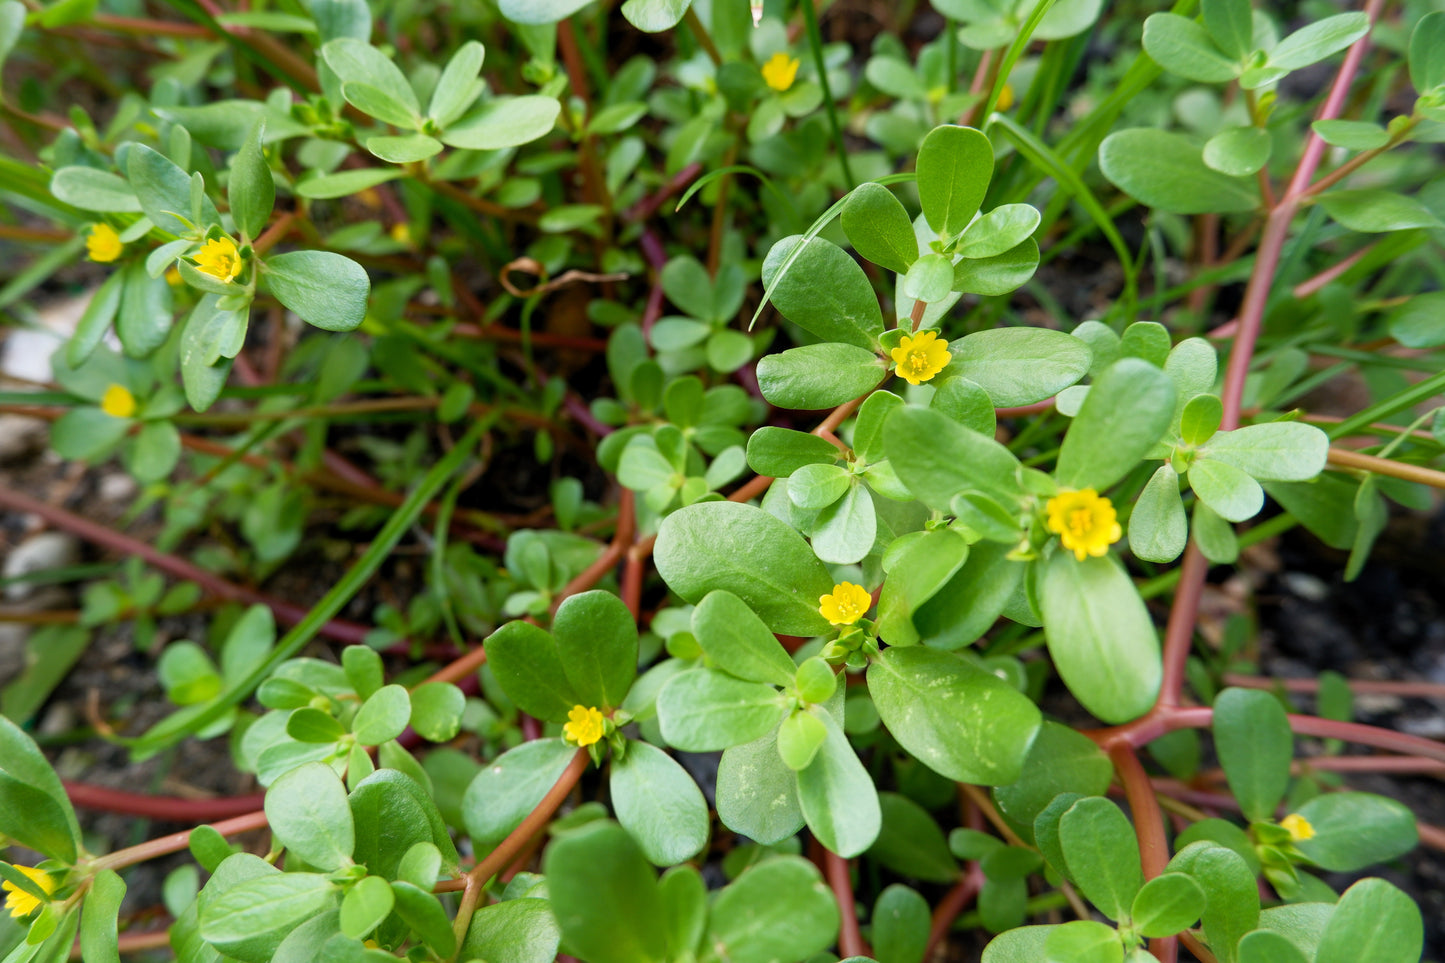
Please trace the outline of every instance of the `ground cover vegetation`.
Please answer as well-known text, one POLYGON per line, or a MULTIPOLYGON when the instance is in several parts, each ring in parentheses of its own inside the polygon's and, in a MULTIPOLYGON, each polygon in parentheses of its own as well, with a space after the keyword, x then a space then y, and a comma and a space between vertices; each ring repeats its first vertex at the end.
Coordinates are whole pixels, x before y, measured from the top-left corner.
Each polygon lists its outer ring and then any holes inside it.
POLYGON ((0 715, 0 959, 21 963, 145 953, 187 961, 775 961, 981 959, 988 962, 1414 963, 1425 951, 1425 921, 1412 895, 1372 872, 1445 835, 1392 797, 1352 789, 1343 774, 1439 772, 1445 744, 1352 719, 1365 682, 1327 673, 1288 688, 1258 673, 1259 635, 1246 607, 1210 623, 1200 603, 1262 544, 1301 527, 1355 579, 1392 514, 1432 508, 1442 473, 1445 237, 1445 14, 1429 2, 1104 4, 1096 0, 933 0, 927 3, 508 0, 3 0, 0 4, 0 241, 8 252, 0 308, 22 328, 67 284, 91 294, 42 383, 5 385, 3 411, 47 420, 52 451, 72 463, 117 464, 139 484, 121 519, 8 484, 0 506, 88 540, 103 563, 17 574, 10 581, 86 581, 81 609, 36 628, 0 715), (34 723, 96 636, 123 630, 169 700, 164 718, 92 704, 89 737, 121 745, 137 765, 206 740, 223 768, 251 775, 264 793, 184 800, 61 780, 34 723), (181 831, 114 844, 76 811, 126 812, 181 831), (148 863, 189 850, 165 878, 162 910, 126 898, 148 863))

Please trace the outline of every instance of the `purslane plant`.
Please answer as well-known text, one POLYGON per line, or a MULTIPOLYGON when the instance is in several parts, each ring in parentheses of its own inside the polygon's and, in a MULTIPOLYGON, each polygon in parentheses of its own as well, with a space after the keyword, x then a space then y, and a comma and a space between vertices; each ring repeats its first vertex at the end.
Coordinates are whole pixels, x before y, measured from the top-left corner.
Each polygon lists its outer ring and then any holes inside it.
MULTIPOLYGON (((212 642, 166 641, 156 668, 174 712, 144 733, 109 732, 140 761, 190 738, 222 737, 265 796, 189 808, 63 783, 22 726, 0 718, 0 832, 7 843, 0 959, 20 963, 167 945, 178 959, 612 961, 922 959, 960 924, 989 932, 984 961, 1416 961, 1424 949, 1421 910, 1384 879, 1334 880, 1405 856, 1423 836, 1409 808, 1326 779, 1344 741, 1396 753, 1405 765, 1445 761, 1439 742, 1351 722, 1321 679, 1318 715, 1301 715, 1195 639, 1207 569, 1297 522, 1362 566, 1394 500, 1417 505, 1445 441, 1434 411, 1404 423, 1441 390, 1439 300, 1388 264, 1437 266, 1441 195, 1404 150, 1445 123, 1445 13, 1385 12, 1381 0, 1287 30, 1242 0, 1206 0, 1134 21, 1086 0, 1002 4, 937 0, 946 30, 914 55, 890 37, 866 60, 822 39, 814 5, 626 1, 619 12, 635 28, 674 31, 675 59, 609 65, 597 36, 608 15, 571 0, 500 4, 477 15, 490 40, 419 40, 357 0, 225 13, 183 0, 177 45, 220 36, 253 94, 257 68, 279 86, 263 98, 202 100, 169 77, 124 102, 103 133, 79 110, 67 126, 5 92, 5 118, 52 132, 34 164, 5 159, 4 198, 63 227, 60 258, 0 289, 5 307, 81 250, 106 273, 53 367, 54 391, 4 400, 52 416, 59 454, 94 462, 115 454, 167 514, 164 551, 16 491, 0 499, 186 580, 170 594, 136 570, 95 590, 87 624, 197 608, 194 590, 247 605, 215 619, 212 642), (565 419, 590 431, 585 457, 608 476, 607 509, 557 482, 538 513, 504 516, 461 501, 507 432, 528 428, 527 458, 561 466, 565 419), (308 509, 306 483, 355 498, 367 545, 310 610, 249 587, 298 550, 308 509), (1009 295, 1055 298, 1037 274, 1094 233, 1115 253, 1120 282, 1097 317, 1014 324, 1009 295), (431 540, 423 590, 372 629, 337 617, 411 532, 431 540), (119 935, 128 867, 188 847, 199 869, 167 881, 165 934, 119 935), (83 834, 72 803, 128 806, 197 827, 104 854, 83 834), (443 428, 443 451, 422 433, 366 441, 384 487, 331 448, 327 427, 383 414, 443 428), (1307 393, 1356 363, 1372 374, 1370 405, 1336 422, 1302 406, 1307 393), (654 284, 636 300, 597 298, 553 326, 570 284, 616 285, 646 269, 654 284), (1123 43, 1105 83, 1071 94, 1070 79, 1093 34, 1123 43), (171 549, 205 524, 237 526, 246 546, 192 563, 171 549), (1336 58, 1334 79, 1318 108, 1290 100, 1283 78, 1336 58), (485 305, 470 285, 465 259, 482 261, 508 293, 485 305), (1219 285, 1244 283, 1236 316, 1207 310, 1219 285), (319 329, 289 360, 285 311, 319 329), (290 466, 256 454, 289 433, 299 437, 290 466), (606 389, 567 355, 603 355, 606 389), (1171 288, 1169 249, 1190 257, 1190 279, 1171 288), (1148 602, 1173 589, 1162 641, 1148 602), (346 645, 331 659, 301 654, 318 636, 346 645), (1321 759, 1299 755, 1298 738, 1330 740, 1321 759), (1388 439, 1375 453, 1344 445, 1362 434, 1388 439), (1365 333, 1420 353, 1381 355, 1365 333), (260 829, 270 840, 243 850, 229 840, 260 829), (1221 771, 1201 772, 1204 732, 1221 771), (1080 706, 1104 728, 1065 725, 1080 706), (270 383, 253 369, 263 334, 270 383), (1386 48, 1365 82, 1371 38, 1386 48)), ((121 29, 129 22, 69 0, 38 9, 0 3, 0 63, 57 30, 121 29)), ((57 682, 79 650, 55 635, 57 669, 29 677, 57 682)), ((44 697, 2 706, 27 719, 44 697)))

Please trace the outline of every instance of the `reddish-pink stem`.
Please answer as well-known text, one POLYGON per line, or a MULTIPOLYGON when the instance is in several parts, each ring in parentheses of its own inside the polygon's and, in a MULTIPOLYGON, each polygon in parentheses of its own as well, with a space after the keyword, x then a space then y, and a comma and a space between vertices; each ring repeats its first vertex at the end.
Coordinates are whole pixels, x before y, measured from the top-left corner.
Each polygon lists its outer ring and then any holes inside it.
POLYGON ((870 952, 862 938, 856 911, 848 860, 829 850, 824 849, 825 870, 828 881, 836 900, 840 914, 839 950, 844 957, 867 956, 870 952))
POLYGON ((264 793, 213 799, 191 799, 133 793, 85 783, 66 781, 62 784, 72 804, 83 808, 175 822, 191 822, 202 823, 241 815, 260 809, 264 798, 264 793))

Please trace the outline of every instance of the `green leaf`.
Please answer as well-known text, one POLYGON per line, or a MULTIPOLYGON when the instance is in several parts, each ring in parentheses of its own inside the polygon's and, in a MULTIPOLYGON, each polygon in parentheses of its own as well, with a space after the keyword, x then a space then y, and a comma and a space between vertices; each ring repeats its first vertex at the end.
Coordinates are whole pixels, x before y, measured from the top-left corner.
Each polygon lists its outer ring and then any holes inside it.
POLYGON ((769 251, 762 268, 762 279, 771 292, 772 303, 783 316, 825 342, 838 342, 872 350, 883 329, 882 315, 876 294, 859 264, 837 245, 821 238, 810 238, 793 260, 787 272, 778 277, 778 271, 802 241, 801 236, 795 235, 777 241, 769 251))
POLYGON ((832 504, 844 495, 853 484, 853 476, 846 468, 833 464, 814 464, 802 466, 788 477, 787 493, 790 500, 801 509, 818 510, 832 504))
POLYGON ((667 930, 662 901, 654 874, 631 835, 612 822, 594 822, 560 836, 547 849, 543 860, 551 907, 569 951, 593 963, 664 963, 668 959, 667 930))
POLYGON ((267 821, 279 842, 309 864, 321 870, 333 871, 349 864, 355 844, 354 827, 345 789, 340 779, 330 767, 320 763, 308 763, 281 776, 270 786, 265 798, 267 821))
POLYGON ((69 864, 75 862, 80 832, 74 814, 59 778, 31 739, 8 718, 0 715, 0 833, 22 845, 69 864))
POLYGON ((1399 802, 1379 795, 1357 792, 1324 793, 1303 804, 1298 810, 1314 830, 1314 837, 1294 844, 1302 853, 1319 866, 1332 872, 1355 872, 1373 864, 1388 862, 1408 852, 1416 846, 1419 838, 1413 813, 1399 802))
POLYGON ((1000 810, 1026 841, 1033 842, 1035 821, 1055 797, 1062 793, 1075 793, 1082 796, 1099 796, 1107 790, 1113 775, 1113 765, 1094 742, 1070 727, 1045 720, 1027 754, 1020 778, 1012 783, 996 787, 992 793, 1000 810))
POLYGON ((1230 786, 1246 817, 1252 820, 1270 820, 1288 785, 1290 763, 1293 757, 1293 738, 1284 709, 1272 694, 1259 690, 1229 688, 1220 694, 1214 704, 1213 728, 1217 752, 1230 786))
POLYGON ((437 897, 409 883, 402 881, 394 881, 390 884, 396 900, 395 913, 442 958, 450 958, 456 952, 456 938, 446 913, 437 897))
POLYGON ((645 742, 634 741, 629 743, 625 754, 613 762, 609 784, 613 808, 618 820, 633 836, 649 861, 660 866, 671 866, 689 859, 698 854, 706 844, 709 830, 708 807, 697 785, 682 767, 663 751, 645 742))
POLYGON ((973 222, 965 231, 956 252, 966 259, 990 258, 1007 252, 1016 248, 1030 237, 1041 221, 1041 213, 1031 205, 1016 203, 1001 205, 973 222))
POLYGON ((706 595, 693 611, 690 624, 699 645, 717 667, 743 680, 786 687, 793 681, 795 666, 790 656, 763 622, 741 599, 727 591, 714 591, 706 595))
MULTIPOLYGON (((187 223, 175 215, 190 216, 190 176, 167 157, 140 143, 131 143, 126 156, 127 174, 128 180, 138 199, 142 211, 159 229, 175 234, 185 234, 191 230, 187 223)), ((219 222, 219 217, 213 204, 208 197, 203 197, 202 216, 202 227, 219 222)))
POLYGON ((486 960, 490 963, 551 963, 556 957, 560 941, 560 933, 547 899, 522 898, 508 900, 478 909, 473 917, 463 944, 461 960, 486 960))
POLYGON ((1109 919, 1124 922, 1129 921, 1131 908, 1144 883, 1138 844, 1132 825, 1115 804, 1101 797, 1087 797, 1076 802, 1063 814, 1059 824, 1060 842, 1069 872, 1083 894, 1109 919))
POLYGON ((76 329, 66 346, 66 361, 71 368, 79 367, 91 356, 109 328, 120 306, 123 286, 130 272, 118 271, 111 274, 93 294, 77 324, 76 329))
POLYGON ((945 125, 931 130, 921 144, 916 162, 918 191, 923 214, 929 226, 940 235, 956 236, 962 233, 979 209, 993 173, 994 150, 987 136, 973 128, 945 125))
POLYGON ((156 421, 144 423, 136 435, 134 444, 127 450, 125 461, 128 469, 137 480, 146 483, 158 482, 168 477, 175 468, 181 455, 182 443, 178 429, 169 421, 156 421))
POLYGON ((1216 395, 1200 394, 1189 400, 1181 411, 1180 418, 1180 430, 1181 438, 1187 445, 1202 445, 1216 434, 1222 421, 1222 402, 1216 395))
POLYGON ((1110 181, 1146 206, 1176 214, 1219 213, 1254 210, 1260 205, 1254 181, 1220 173, 1204 164, 1199 147, 1186 136, 1153 128, 1133 128, 1112 133, 1102 142, 1099 149, 1100 169, 1110 181))
POLYGON ((294 191, 301 197, 311 199, 334 199, 349 196, 402 176, 405 172, 397 169, 369 168, 370 169, 347 170, 332 174, 327 174, 299 181, 294 191))
POLYGON ((1134 925, 1142 935, 1152 938, 1171 936, 1192 926, 1199 918, 1206 903, 1205 894, 1190 876, 1180 873, 1165 873, 1150 880, 1140 889, 1133 901, 1131 915, 1134 925))
POLYGON ((811 540, 813 552, 821 561, 837 564, 853 564, 861 561, 872 550, 877 538, 877 515, 872 498, 866 486, 860 481, 854 481, 839 499, 819 512, 812 527, 811 540))
MULTIPOLYGON (((1387 323, 1390 336, 1401 344, 1411 348, 1431 348, 1445 344, 1445 292, 1433 291, 1413 295, 1388 315, 1387 323)), ((1445 16, 1440 21, 1445 24, 1445 16)))
POLYGON ((1014 928, 998 935, 985 947, 982 957, 982 963, 1037 963, 1044 959, 1045 947, 1048 936, 1058 927, 1054 925, 1036 925, 1014 928))
POLYGON ((906 273, 919 255, 918 244, 911 221, 901 203, 891 191, 877 183, 868 182, 858 186, 848 197, 841 213, 841 225, 850 242, 859 255, 888 270, 901 274, 906 273))
POLYGON ((1209 458, 1229 464, 1262 481, 1302 481, 1314 478, 1324 469, 1328 453, 1329 437, 1317 427, 1296 422, 1276 422, 1249 426, 1232 431, 1216 433, 1200 451, 1209 458))
POLYGON ((1362 12, 1352 12, 1332 16, 1310 23, 1286 37, 1269 52, 1268 66, 1285 70, 1295 70, 1320 61, 1355 42, 1370 31, 1370 17, 1362 12))
POLYGON ((766 355, 758 361, 757 374, 760 389, 765 399, 778 407, 799 410, 813 410, 834 407, 861 396, 877 385, 886 375, 888 364, 872 351, 850 344, 828 342, 788 349, 780 353, 766 355))
POLYGON ((80 945, 83 959, 89 963, 119 963, 120 958, 117 949, 117 918, 127 886, 116 873, 107 869, 96 873, 83 903, 80 927, 80 945))
POLYGON ((900 290, 903 296, 930 303, 943 301, 949 294, 954 278, 954 268, 950 258, 942 254, 928 253, 916 259, 900 282, 900 290))
POLYGON ((563 669, 573 690, 583 704, 600 708, 620 707, 635 677, 638 658, 638 633, 633 616, 618 596, 606 591, 594 590, 568 597, 558 609, 553 622, 553 633, 563 669))
POLYGON ((1018 780, 1025 756, 1043 720, 1035 704, 998 677, 948 653, 925 647, 886 648, 868 669, 868 688, 884 724, 899 743, 928 767, 950 779, 981 785, 1002 785, 1018 780))
POLYGON ((841 727, 828 711, 812 710, 827 728, 827 738, 809 766, 796 774, 798 800, 807 825, 823 846, 838 855, 850 858, 866 850, 877 838, 881 825, 881 813, 873 780, 856 755, 841 727))
POLYGON ((1423 949, 1423 924, 1419 908, 1409 896, 1383 879, 1365 879, 1352 885, 1341 897, 1325 928, 1314 963, 1351 963, 1368 959, 1372 963, 1414 963, 1419 960, 1423 949))
POLYGON ((1066 333, 1040 328, 1015 327, 980 331, 953 342, 948 346, 953 357, 949 367, 950 376, 957 374, 983 387, 996 407, 1023 406, 1043 400, 1076 383, 1088 373, 1093 353, 1086 344, 1066 333))
POLYGON ((772 426, 763 426, 750 435, 747 444, 747 458, 749 467, 758 474, 782 479, 789 476, 797 469, 809 464, 833 464, 839 456, 838 448, 825 439, 808 433, 772 426))
POLYGON ((1145 20, 1142 40, 1145 51, 1153 60, 1170 73, 1202 83, 1225 83, 1240 75, 1243 53, 1223 53, 1211 37, 1207 28, 1195 21, 1173 13, 1154 13, 1145 20))
MULTIPOLYGON (((447 866, 456 866, 458 856, 444 821, 429 792, 412 776, 396 768, 379 768, 358 782, 348 799, 357 833, 354 860, 368 868, 372 875, 395 878, 406 855, 419 843, 428 843, 438 848, 447 866)), ((396 743, 387 743, 382 746, 379 762, 384 766, 400 764, 397 751, 409 759, 404 750, 391 751, 396 743)))
POLYGON ((410 719, 411 709, 408 691, 404 686, 392 684, 382 687, 365 700, 352 722, 352 730, 358 742, 363 745, 378 745, 398 737, 405 729, 410 719))
POLYGON ((664 873, 659 885, 668 926, 668 943, 673 960, 698 951, 707 923, 709 894, 701 873, 691 865, 682 865, 664 873))
POLYGON ((567 721, 569 712, 581 702, 567 678, 557 643, 549 633, 527 622, 515 621, 505 624, 484 641, 488 665, 509 698, 526 713, 542 720, 559 723, 567 721))
POLYGON ((427 111, 428 116, 444 127, 463 113, 479 95, 480 90, 478 78, 485 56, 485 49, 479 41, 471 40, 458 47, 443 70, 432 93, 427 111))
POLYGON ((1038 266, 1040 257, 1037 242, 1030 237, 1009 250, 993 256, 974 259, 965 258, 955 263, 951 287, 956 292, 989 296, 999 296, 1016 290, 1032 278, 1038 266))
POLYGON ((1070 552, 1060 550, 1047 562, 1041 585, 1041 606, 1048 649, 1061 678, 1084 707, 1104 722, 1117 725, 1141 715, 1152 706, 1161 682, 1162 665, 1155 627, 1131 579, 1114 556, 1091 557, 1079 562, 1070 552))
POLYGON ((376 876, 367 876, 356 883, 346 894, 341 903, 339 922, 341 932, 354 939, 364 939, 390 915, 395 903, 394 893, 386 880, 376 876))
POLYGON ((1042 963, 1123 963, 1123 947, 1118 933, 1112 928, 1092 920, 1079 920, 1053 927, 1044 942, 1042 963))
MULTIPOLYGON (((410 127, 421 114, 420 106, 414 91, 403 72, 391 59, 363 40, 343 36, 328 42, 321 47, 320 55, 345 87, 352 84, 368 86, 395 104, 401 113, 400 126, 410 127)), ((352 102, 366 113, 368 108, 352 102)))
POLYGON ((743 681, 711 669, 699 668, 676 675, 664 685, 657 698, 657 711, 663 737, 670 745, 688 752, 705 752, 725 749, 762 738, 779 724, 785 712, 785 705, 777 690, 766 684, 743 681))
POLYGON ((115 323, 115 332, 129 357, 147 358, 159 349, 169 335, 172 325, 172 297, 169 284, 162 278, 150 278, 146 272, 143 264, 133 262, 125 268, 126 278, 115 323))
POLYGON ((270 874, 243 880, 225 890, 203 907, 200 914, 200 936, 224 955, 249 963, 265 963, 271 959, 284 937, 303 922, 336 906, 339 901, 339 891, 325 876, 308 873, 291 872, 270 874))
POLYGON ((1254 31, 1252 10, 1249 0, 1202 0, 1202 14, 1206 30, 1216 46, 1227 55, 1239 61, 1254 51, 1254 31))
POLYGON ((1328 119, 1314 121, 1311 126, 1314 132, 1330 145, 1356 151, 1374 150, 1383 147, 1390 142, 1390 134, 1382 125, 1373 122, 1352 120, 1328 119))
POLYGON ((777 732, 777 746, 779 755, 788 768, 796 772, 807 768, 814 760, 828 737, 828 730, 817 714, 805 707, 795 710, 784 718, 777 732))
POLYGON ((1129 520, 1128 537, 1130 551, 1138 558, 1158 563, 1171 562, 1184 551, 1188 535, 1187 520, 1179 490, 1178 475, 1169 464, 1163 464, 1155 471, 1136 501, 1129 520))
POLYGON ((902 876, 930 882, 951 883, 958 878, 960 871, 941 829, 924 808, 906 796, 891 792, 881 792, 879 796, 882 818, 882 830, 869 851, 869 855, 902 876))
POLYGON ((1417 22, 1411 35, 1409 47, 1409 73, 1412 84, 1418 94, 1425 94, 1445 84, 1445 11, 1434 11, 1425 15, 1417 22))
POLYGON ((269 291, 286 307, 293 311, 309 324, 329 331, 350 331, 359 326, 364 318, 370 290, 370 282, 365 270, 354 261, 340 254, 315 250, 290 252, 265 259, 265 274, 269 291))
POLYGON ((1188 477, 1191 487, 1205 505, 1226 521, 1239 522, 1253 518, 1263 507, 1263 489, 1249 474, 1227 463, 1209 458, 1199 458, 1190 466, 1188 477))
POLYGON ((18 0, 5 0, 0 6, 0 68, 3 68, 5 61, 20 37, 26 18, 26 7, 18 0))
POLYGON ((922 963, 927 945, 931 922, 928 902, 916 891, 904 885, 896 883, 885 888, 876 901, 872 917, 872 941, 873 951, 879 963, 922 963))
POLYGON ((1418 199, 1383 189, 1332 190, 1320 195, 1317 201, 1334 220, 1351 230, 1370 233, 1392 232, 1420 228, 1434 229, 1444 226, 1436 214, 1418 199))
POLYGON ((768 963, 779 960, 806 959, 830 946, 837 937, 839 921, 836 901, 814 866, 801 857, 785 856, 765 860, 747 869, 735 882, 723 889, 712 903, 704 945, 708 948, 703 959, 709 963, 768 963))
POLYGON ((427 135, 418 133, 401 136, 374 136, 366 139, 365 146, 374 156, 393 164, 406 164, 421 161, 436 155, 443 149, 441 142, 427 135))
POLYGON ((724 752, 718 769, 716 794, 719 819, 728 828, 765 845, 772 845, 794 835, 805 824, 797 794, 795 773, 785 765, 779 754, 776 733, 771 733, 756 741, 730 748, 724 752))
POLYGON ((261 149, 264 126, 263 120, 254 127, 233 159, 228 192, 228 200, 237 228, 245 237, 255 239, 265 228, 274 205, 275 193, 274 181, 261 149))
POLYGON ((499 7, 503 16, 515 23, 524 24, 550 24, 564 19, 582 8, 590 0, 499 0, 499 7))
POLYGON ((457 735, 460 729, 466 705, 466 697, 457 686, 443 682, 429 682, 416 687, 410 694, 411 713, 409 723, 416 732, 428 741, 440 743, 449 741, 457 735))
POLYGON ((1266 930, 1257 930, 1244 936, 1238 947, 1238 963, 1309 963, 1308 959, 1300 949, 1286 937, 1280 934, 1266 930))
POLYGON ((877 623, 880 636, 891 645, 911 645, 921 640, 913 621, 913 614, 940 591, 963 565, 969 554, 969 544, 959 533, 950 529, 920 533, 891 564, 879 598, 877 623))
POLYGON ((634 26, 643 32, 656 33, 672 29, 679 23, 691 4, 692 0, 626 0, 621 9, 624 17, 634 26))
POLYGON ((884 449, 900 480, 927 506, 938 511, 950 511, 954 495, 967 490, 978 490, 1006 500, 1018 495, 1017 471, 1020 465, 1014 455, 993 439, 963 426, 938 411, 911 406, 896 410, 885 422, 884 449))
POLYGON ((827 631, 827 623, 818 610, 820 596, 831 593, 834 581, 800 535, 788 525, 760 509, 747 505, 723 501, 701 503, 680 509, 665 518, 659 530, 654 557, 659 572, 673 591, 689 602, 698 603, 710 592, 721 588, 739 597, 773 632, 809 636, 827 631))
POLYGON ((473 150, 497 150, 520 146, 546 136, 555 126, 562 107, 555 98, 541 95, 524 95, 513 97, 493 97, 442 132, 440 139, 449 146, 473 150))
POLYGON ((1272 137, 1268 131, 1260 127, 1247 126, 1228 128, 1213 136, 1205 145, 1202 152, 1202 158, 1205 164, 1212 169, 1228 175, 1240 177, 1253 175, 1263 168, 1268 161, 1272 150, 1272 137))
POLYGON ((502 841, 537 805, 560 777, 578 750, 561 739, 547 738, 526 742, 504 753, 478 773, 466 790, 462 807, 468 834, 480 845, 492 846, 502 841))
POLYGON ((1171 379, 1156 367, 1139 359, 1125 358, 1115 363, 1094 381, 1084 402, 1067 433, 1059 453, 1056 477, 1060 485, 1076 489, 1091 488, 1101 491, 1120 479, 1139 463, 1169 428, 1175 407, 1175 388, 1171 379))
POLYGON ((1202 919, 1206 942, 1223 963, 1232 963, 1235 958, 1235 948, 1242 936, 1258 926, 1260 915, 1260 895, 1255 875, 1241 856, 1228 848, 1208 842, 1198 842, 1189 845, 1179 852, 1169 864, 1168 870, 1184 872, 1195 878, 1207 897, 1202 919))
MULTIPOLYGON (((141 204, 134 190, 124 179, 113 173, 86 166, 67 166, 57 170, 50 180, 49 190, 56 199, 83 210, 101 212, 141 212, 141 204)), ((12 9, 7 3, 1 10, 12 9)))
POLYGON ((975 641, 991 627, 1008 606, 1022 579, 1026 565, 1006 558, 1013 546, 1000 543, 980 543, 973 546, 965 563, 941 589, 913 613, 913 625, 921 639, 939 648, 955 649, 975 641))

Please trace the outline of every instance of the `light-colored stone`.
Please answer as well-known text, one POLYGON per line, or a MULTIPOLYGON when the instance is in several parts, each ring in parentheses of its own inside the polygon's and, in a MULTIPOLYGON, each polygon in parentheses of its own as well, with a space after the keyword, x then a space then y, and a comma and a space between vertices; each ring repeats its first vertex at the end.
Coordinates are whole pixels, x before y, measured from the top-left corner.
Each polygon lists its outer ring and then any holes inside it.
POLYGON ((48 425, 44 420, 20 415, 0 414, 0 463, 17 462, 24 461, 42 449, 46 443, 48 425))
MULTIPOLYGON (((80 553, 79 542, 71 535, 61 532, 50 531, 35 535, 18 544, 4 559, 3 574, 8 579, 39 571, 72 565, 79 561, 80 553)), ((14 602, 30 597, 36 587, 24 582, 17 582, 6 586, 6 596, 14 602)))

